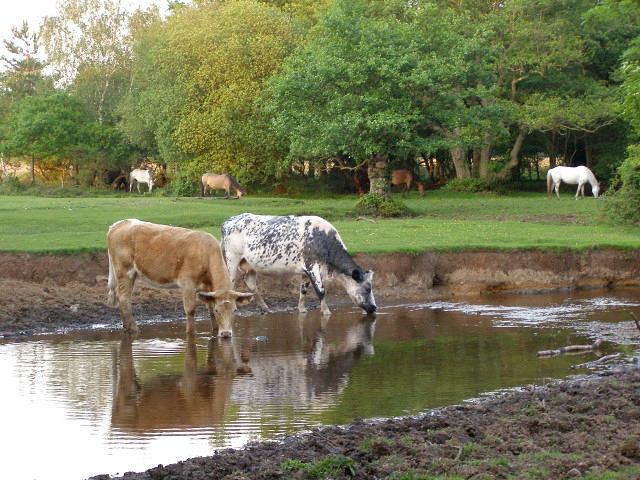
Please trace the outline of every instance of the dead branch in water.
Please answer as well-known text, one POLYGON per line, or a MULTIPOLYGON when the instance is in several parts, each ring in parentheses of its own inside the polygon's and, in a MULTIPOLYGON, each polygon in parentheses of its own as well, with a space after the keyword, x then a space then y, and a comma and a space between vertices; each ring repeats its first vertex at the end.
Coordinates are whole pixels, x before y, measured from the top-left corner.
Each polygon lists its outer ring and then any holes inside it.
POLYGON ((640 329, 640 323, 638 319, 634 313, 632 312, 630 312, 630 314, 635 323, 639 331, 640 329))
POLYGON ((360 216, 356 218, 356 221, 362 220, 370 222, 376 224, 377 222, 373 219, 366 218, 361 216, 360 216))
POLYGON ((576 353, 592 351, 597 349, 601 345, 602 341, 601 339, 597 339, 592 345, 573 345, 562 347, 558 349, 550 350, 538 351, 537 354, 538 357, 549 356, 553 356, 566 353, 576 353))
POLYGON ((620 357, 622 353, 615 354, 604 356, 594 361, 571 366, 570 370, 587 367, 597 364, 602 364, 607 363, 620 357))

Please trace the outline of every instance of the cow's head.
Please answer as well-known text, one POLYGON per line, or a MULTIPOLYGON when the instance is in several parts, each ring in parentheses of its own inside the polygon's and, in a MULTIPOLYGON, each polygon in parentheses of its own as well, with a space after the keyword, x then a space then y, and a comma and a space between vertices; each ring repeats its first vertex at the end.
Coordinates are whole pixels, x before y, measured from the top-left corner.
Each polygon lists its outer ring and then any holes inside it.
POLYGON ((362 308, 369 314, 374 313, 377 309, 372 289, 372 283, 373 271, 369 270, 363 272, 360 268, 354 268, 350 276, 346 275, 343 277, 343 281, 346 291, 354 303, 362 308))
POLYGON ((227 290, 220 290, 212 292, 198 292, 198 298, 205 303, 213 304, 213 309, 218 326, 220 338, 231 338, 232 334, 232 329, 233 317, 238 304, 245 304, 250 302, 253 297, 252 293, 243 293, 227 290))

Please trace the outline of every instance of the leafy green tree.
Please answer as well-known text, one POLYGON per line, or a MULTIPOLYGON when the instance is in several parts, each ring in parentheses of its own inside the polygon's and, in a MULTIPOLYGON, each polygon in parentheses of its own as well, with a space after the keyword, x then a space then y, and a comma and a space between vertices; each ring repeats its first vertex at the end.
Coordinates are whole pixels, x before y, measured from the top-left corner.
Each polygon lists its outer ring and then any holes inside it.
POLYGON ((183 162, 186 158, 194 171, 229 172, 245 180, 258 180, 272 176, 281 169, 283 145, 269 128, 269 119, 260 102, 265 82, 301 39, 289 18, 279 9, 250 1, 234 1, 199 8, 181 7, 162 25, 152 29, 135 50, 139 53, 135 66, 134 86, 131 95, 122 106, 124 112, 122 128, 133 141, 156 149, 166 162, 183 162))
MULTIPOLYGON (((4 171, 4 155, 6 151, 4 144, 11 135, 10 126, 8 122, 9 114, 13 104, 26 97, 53 90, 52 83, 43 75, 44 63, 37 56, 39 49, 39 34, 31 31, 26 21, 21 27, 12 27, 13 39, 3 40, 8 55, 3 55, 0 59, 1 68, 0 73, 0 160, 4 171)), ((34 166, 32 161, 31 166, 31 182, 34 182, 34 166)))
POLYGON ((390 158, 398 156, 412 147, 416 138, 415 125, 422 120, 419 109, 415 106, 411 95, 412 75, 419 61, 418 51, 411 47, 411 32, 407 25, 394 18, 378 18, 368 7, 366 1, 350 1, 336 0, 310 32, 307 44, 286 60, 281 72, 269 80, 271 98, 268 108, 273 115, 275 128, 279 133, 288 137, 291 157, 323 162, 336 155, 345 155, 367 164, 372 192, 389 196, 387 164, 390 158))
POLYGON ((64 93, 55 93, 43 95, 25 97, 13 105, 10 117, 10 125, 11 135, 3 145, 10 154, 31 157, 32 161, 44 172, 54 170, 65 171, 74 164, 68 153, 70 148, 85 143, 85 129, 88 123, 88 119, 79 100, 64 93))
POLYGON ((594 17, 609 24, 621 24, 626 26, 635 33, 635 38, 629 44, 624 54, 620 74, 623 80, 622 91, 624 97, 623 104, 623 116, 632 128, 634 143, 629 146, 626 158, 617 170, 615 179, 605 197, 605 209, 612 221, 636 225, 640 223, 640 146, 638 142, 640 135, 640 15, 636 2, 625 0, 609 0, 601 3, 590 12, 594 17))

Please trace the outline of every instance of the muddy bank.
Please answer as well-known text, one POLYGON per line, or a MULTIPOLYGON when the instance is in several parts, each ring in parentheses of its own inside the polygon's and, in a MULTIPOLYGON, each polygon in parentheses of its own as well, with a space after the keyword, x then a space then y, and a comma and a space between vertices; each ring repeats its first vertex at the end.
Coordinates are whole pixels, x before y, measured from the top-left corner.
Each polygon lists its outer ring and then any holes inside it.
MULTIPOLYGON (((640 479, 640 423, 637 419, 640 408, 640 372, 636 366, 626 366, 615 370, 540 387, 531 387, 519 392, 467 404, 436 409, 415 417, 374 421, 357 420, 344 427, 323 427, 301 435, 284 437, 276 441, 250 444, 241 450, 227 449, 212 456, 195 458, 167 466, 160 465, 145 472, 123 474, 123 480, 213 479, 285 479, 289 478, 376 479, 416 478, 513 479, 529 478, 544 479, 599 478, 640 479)), ((98 475, 93 480, 109 480, 109 475, 98 475)))
MULTIPOLYGON (((355 261, 364 268, 375 270, 374 291, 378 300, 418 295, 424 298, 435 298, 449 295, 502 291, 534 291, 564 288, 586 288, 604 286, 640 284, 640 252, 636 250, 595 249, 581 252, 549 250, 543 251, 474 251, 413 254, 355 255, 355 261)), ((95 324, 118 325, 120 320, 117 309, 106 307, 108 262, 106 252, 67 256, 0 253, 0 334, 7 336, 24 335, 68 328, 79 328, 95 324)), ((138 282, 134 294, 134 315, 140 320, 166 315, 183 316, 179 291, 152 289, 138 282)), ((260 288, 268 302, 280 308, 294 308, 297 303, 298 281, 294 278, 286 280, 264 277, 259 279, 260 288)), ((328 283, 328 303, 349 301, 340 286, 328 283)), ((309 294, 309 306, 314 307, 315 297, 309 294)), ((251 305, 246 312, 253 312, 256 307, 251 305)))

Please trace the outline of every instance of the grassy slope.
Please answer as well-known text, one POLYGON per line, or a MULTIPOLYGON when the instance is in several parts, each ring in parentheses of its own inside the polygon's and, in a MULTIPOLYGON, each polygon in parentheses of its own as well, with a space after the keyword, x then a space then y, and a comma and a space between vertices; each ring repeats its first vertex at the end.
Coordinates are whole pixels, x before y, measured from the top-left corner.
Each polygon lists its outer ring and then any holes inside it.
POLYGON ((57 198, 22 196, 0 196, 0 251, 48 252, 69 253, 106 249, 106 233, 110 224, 125 217, 204 230, 220 238, 220 224, 230 216, 246 212, 266 214, 317 214, 330 220, 339 231, 350 252, 413 252, 471 248, 492 249, 613 247, 620 248, 640 248, 640 227, 623 227, 607 225, 601 215, 598 201, 592 198, 576 201, 567 192, 562 201, 548 200, 544 194, 512 194, 507 196, 460 194, 437 191, 419 197, 415 191, 405 203, 418 216, 402 219, 379 220, 376 224, 357 220, 352 207, 358 199, 355 195, 325 199, 311 199, 248 197, 238 200, 221 200, 190 198, 172 198, 134 194, 130 196, 57 198))

